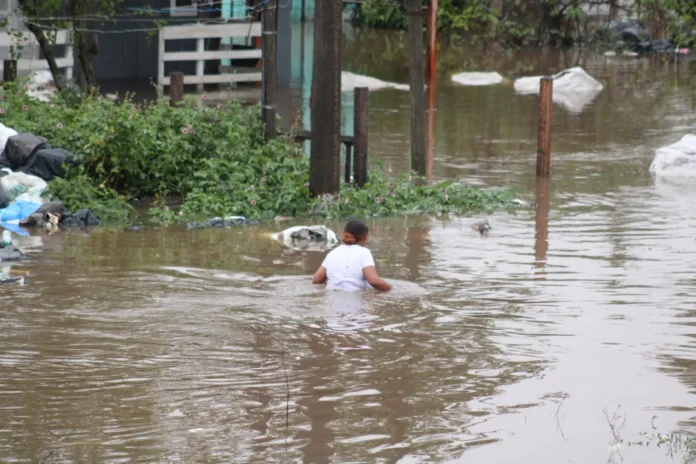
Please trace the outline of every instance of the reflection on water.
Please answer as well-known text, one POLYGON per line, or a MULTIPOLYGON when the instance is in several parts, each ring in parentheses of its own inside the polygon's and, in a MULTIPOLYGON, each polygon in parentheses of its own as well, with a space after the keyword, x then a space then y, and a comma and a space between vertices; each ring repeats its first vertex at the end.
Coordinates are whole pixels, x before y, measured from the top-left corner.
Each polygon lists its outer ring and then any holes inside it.
MULTIPOLYGON (((44 250, 15 269, 29 272, 26 286, 0 288, 0 456, 7 462, 513 462, 598 462, 679 463, 688 453, 684 445, 673 459, 660 435, 695 432, 696 348, 693 335, 696 247, 696 198, 693 184, 654 183, 647 172, 656 147, 673 143, 695 126, 690 65, 652 59, 623 60, 572 51, 529 53, 510 58, 458 48, 450 49, 441 49, 434 117, 433 176, 488 186, 512 186, 537 208, 491 215, 492 233, 484 239, 469 226, 483 217, 370 219, 370 244, 381 274, 396 283, 396 291, 387 295, 327 293, 309 282, 324 254, 289 250, 267 237, 281 228, 273 224, 227 230, 191 230, 153 227, 139 234, 108 230, 54 234, 32 244, 44 250), (511 85, 471 88, 450 84, 448 72, 493 69, 508 77, 552 71, 580 64, 606 88, 579 116, 554 106, 552 179, 538 184, 535 177, 535 97, 515 96, 511 85), (616 447, 604 410, 625 416, 621 447, 616 447)), ((370 95, 370 153, 395 171, 408 167, 408 94, 389 90, 370 95)), ((387 80, 404 81, 405 35, 355 30, 345 45, 344 68, 387 80)))

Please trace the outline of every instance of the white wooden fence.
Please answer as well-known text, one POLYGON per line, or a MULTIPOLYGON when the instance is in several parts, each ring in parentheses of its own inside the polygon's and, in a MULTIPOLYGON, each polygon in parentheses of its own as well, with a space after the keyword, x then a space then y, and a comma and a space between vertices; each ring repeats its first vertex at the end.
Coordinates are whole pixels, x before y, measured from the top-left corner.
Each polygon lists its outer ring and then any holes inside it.
POLYGON ((245 59, 262 59, 262 49, 205 51, 204 40, 212 38, 261 37, 261 22, 247 22, 243 23, 233 23, 208 25, 202 24, 193 24, 163 27, 159 33, 158 80, 158 86, 161 90, 170 84, 170 77, 165 75, 165 62, 196 61, 196 75, 184 75, 184 84, 196 84, 199 90, 202 90, 203 84, 212 83, 256 82, 262 81, 262 74, 260 70, 243 69, 238 72, 209 75, 204 74, 204 63, 208 60, 217 60, 228 59, 232 60, 245 59), (165 52, 165 42, 171 40, 189 40, 194 38, 197 42, 196 51, 182 52, 165 52))
MULTIPOLYGON (((40 57, 40 47, 33 34, 28 31, 23 31, 23 38, 20 40, 6 32, 0 32, 0 47, 3 51, 0 55, 2 55, 2 59, 12 59, 8 51, 13 44, 18 53, 21 52, 21 56, 17 62, 18 74, 29 74, 30 72, 49 69, 48 63, 45 59, 40 57), (24 48, 21 50, 17 49, 20 44, 24 48)), ((67 30, 61 30, 56 33, 55 45, 65 45, 65 50, 63 56, 56 56, 56 64, 59 69, 65 69, 65 77, 70 80, 73 76, 74 61, 73 48, 69 43, 69 35, 67 30)), ((2 60, 0 60, 0 71, 3 67, 2 60)))

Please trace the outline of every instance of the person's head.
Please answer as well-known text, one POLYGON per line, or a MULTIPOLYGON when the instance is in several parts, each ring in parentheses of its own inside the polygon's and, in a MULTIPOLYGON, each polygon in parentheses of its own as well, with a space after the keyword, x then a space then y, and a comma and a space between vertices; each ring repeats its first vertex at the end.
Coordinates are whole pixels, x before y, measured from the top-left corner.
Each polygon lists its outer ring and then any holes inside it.
POLYGON ((344 229, 343 236, 343 243, 349 245, 357 244, 360 245, 364 245, 366 243, 368 235, 368 227, 361 221, 357 219, 351 219, 346 225, 344 229))

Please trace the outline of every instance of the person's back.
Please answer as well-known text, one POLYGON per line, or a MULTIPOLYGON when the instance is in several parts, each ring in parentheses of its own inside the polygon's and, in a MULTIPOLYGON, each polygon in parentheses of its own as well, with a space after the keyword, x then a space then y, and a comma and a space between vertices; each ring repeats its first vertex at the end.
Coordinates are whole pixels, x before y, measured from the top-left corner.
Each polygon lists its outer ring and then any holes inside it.
POLYGON ((327 289, 332 290, 356 291, 371 287, 384 291, 390 290, 391 286, 377 275, 374 260, 370 251, 363 246, 367 240, 368 230, 365 224, 357 220, 351 220, 346 225, 343 236, 343 244, 329 253, 320 267, 312 278, 313 284, 322 284, 327 283, 327 289))
POLYGON ((323 264, 327 272, 327 290, 334 290, 355 291, 369 288, 370 286, 363 273, 364 268, 370 266, 375 266, 374 260, 370 251, 366 248, 356 244, 352 245, 342 244, 328 254, 323 264))

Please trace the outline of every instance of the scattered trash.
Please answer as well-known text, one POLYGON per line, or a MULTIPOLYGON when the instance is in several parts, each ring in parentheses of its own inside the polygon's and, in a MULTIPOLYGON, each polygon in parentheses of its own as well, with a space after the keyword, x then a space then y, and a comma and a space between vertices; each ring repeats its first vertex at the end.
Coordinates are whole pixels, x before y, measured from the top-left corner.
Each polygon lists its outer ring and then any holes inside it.
POLYGON ((25 164, 16 170, 21 172, 39 177, 48 182, 56 178, 60 178, 65 177, 65 166, 74 165, 78 163, 71 153, 66 150, 58 148, 40 148, 33 153, 27 160, 25 164))
MULTIPOLYGON (((553 76, 553 102, 562 106, 568 111, 572 113, 580 113, 589 104, 593 101, 603 88, 602 84, 584 71, 581 67, 575 67, 560 72, 553 76)), ((540 80, 543 76, 521 77, 514 82, 514 88, 517 94, 538 94, 540 87, 540 80)))
POLYGON ((4 245, 4 242, 0 248, 0 262, 11 262, 20 261, 26 259, 26 255, 16 246, 12 244, 8 245, 4 245))
POLYGON ((139 232, 143 230, 144 230, 144 226, 140 225, 132 225, 130 226, 125 228, 124 231, 131 232, 139 232))
POLYGON ((223 218, 217 217, 209 220, 203 223, 189 223, 187 226, 188 229, 195 229, 212 227, 217 228, 226 228, 234 226, 249 225, 254 225, 258 223, 255 221, 250 221, 246 218, 242 216, 227 216, 223 218))
POLYGON ((487 219, 473 224, 471 225, 472 229, 477 231, 479 232, 481 236, 488 236, 490 229, 491 231, 491 227, 487 219))
POLYGON ((19 225, 25 227, 43 227, 48 222, 53 222, 53 218, 58 218, 65 213, 65 207, 63 203, 59 201, 52 201, 43 204, 37 211, 20 222, 19 225))
POLYGON ((604 56, 609 57, 613 57, 617 56, 617 53, 614 51, 608 51, 604 53, 604 56))
POLYGON ((8 140, 11 137, 18 135, 17 131, 13 129, 9 128, 4 125, 0 123, 0 153, 4 151, 8 140))
POLYGON ((384 89, 409 90, 409 85, 383 81, 372 77, 356 74, 344 71, 341 74, 341 91, 344 92, 352 91, 357 87, 366 87, 371 91, 384 89))
POLYGON ((38 150, 46 147, 46 139, 35 135, 31 133, 21 133, 8 138, 3 152, 0 156, 0 167, 9 169, 16 171, 25 166, 30 157, 38 150))
POLYGON ((33 98, 35 98, 43 102, 48 102, 55 96, 56 88, 52 73, 48 70, 40 70, 32 73, 27 86, 27 95, 33 98))
POLYGON ((496 72, 463 72, 452 76, 451 80, 459 84, 470 86, 478 86, 493 85, 501 83, 504 79, 503 76, 496 72))
POLYGON ((528 208, 532 208, 536 207, 536 203, 530 203, 520 199, 514 199, 513 201, 512 199, 512 204, 516 206, 528 208))
POLYGON ((679 141, 671 145, 657 149, 655 157, 649 169, 652 174, 656 176, 690 178, 696 177, 696 135, 687 134, 679 141))
POLYGON ((66 213, 60 216, 59 225, 66 228, 83 227, 95 227, 101 225, 101 223, 91 210, 87 209, 83 209, 73 213, 66 213))
POLYGON ((314 226, 299 226, 291 227, 279 233, 270 235, 272 238, 292 249, 304 251, 322 251, 330 249, 334 247, 338 244, 338 239, 335 232, 322 225, 316 225, 314 226))

